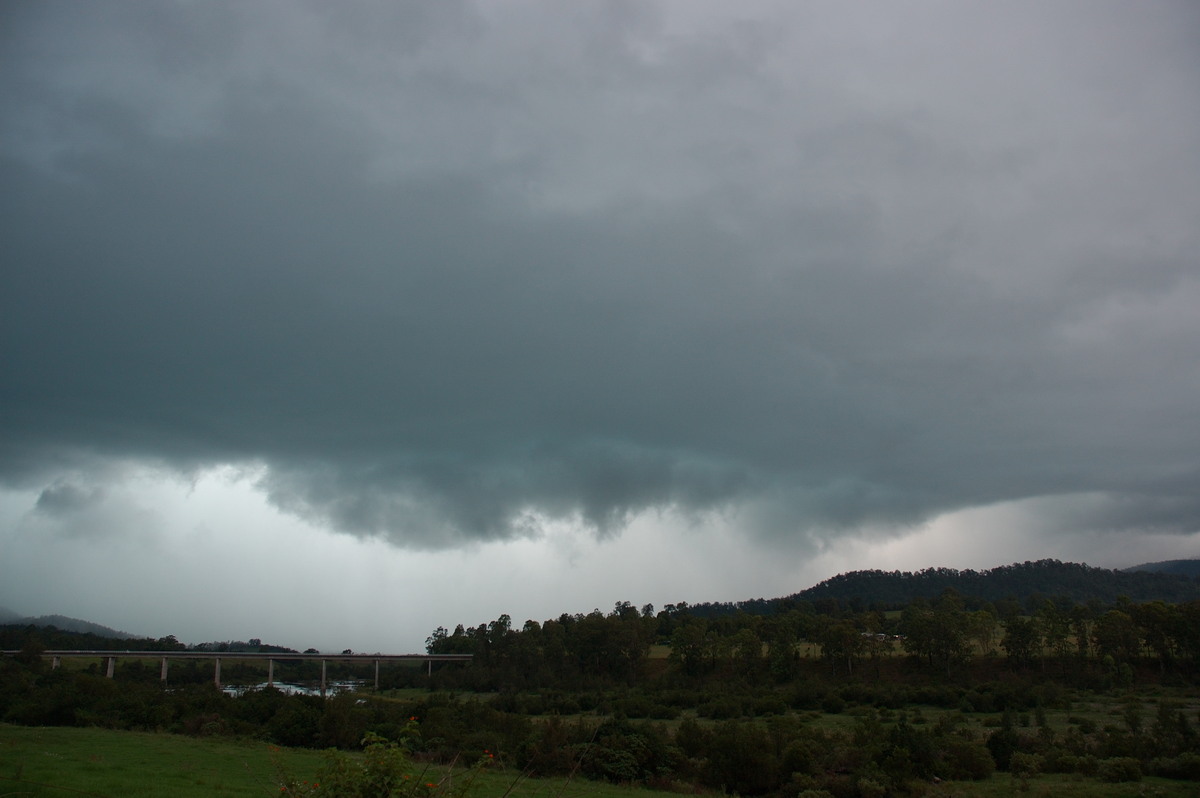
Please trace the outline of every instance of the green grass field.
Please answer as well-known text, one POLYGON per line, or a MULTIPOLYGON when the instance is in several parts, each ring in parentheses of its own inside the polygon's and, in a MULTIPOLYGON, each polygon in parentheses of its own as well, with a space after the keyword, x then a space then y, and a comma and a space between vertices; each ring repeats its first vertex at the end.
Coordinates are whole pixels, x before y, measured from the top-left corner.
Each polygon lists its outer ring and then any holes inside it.
MULTIPOLYGON (((226 796, 230 798, 278 796, 280 770, 306 778, 315 774, 324 761, 322 751, 283 748, 256 741, 62 727, 24 727, 0 724, 0 798, 95 796, 110 798, 226 796)), ((516 771, 489 771, 474 777, 468 795, 480 798, 627 798, 632 794, 651 796, 669 794, 580 780, 552 779, 525 779, 516 771)), ((445 769, 430 770, 428 778, 439 781, 448 774, 445 769)))
POLYGON ((322 762, 320 752, 288 749, 272 750, 264 743, 182 737, 175 735, 114 731, 86 728, 34 728, 0 725, 0 796, 59 796, 80 795, 103 796, 262 796, 278 794, 276 772, 281 766, 300 773, 314 772, 322 762))
POLYGON ((933 786, 927 794, 927 798, 1016 798, 1022 796, 1037 798, 1155 798, 1196 798, 1196 784, 1148 777, 1140 782, 1110 784, 1068 775, 1041 775, 1025 783, 1007 774, 996 774, 989 780, 981 782, 947 782, 933 786))
MULTIPOLYGON (((81 728, 33 728, 0 724, 0 798, 87 796, 109 798, 164 796, 187 798, 205 796, 277 796, 280 771, 305 777, 315 774, 323 761, 323 752, 275 747, 262 742, 81 728)), ((1106 784, 1073 776, 1047 775, 1034 778, 1025 785, 1009 774, 997 774, 985 782, 947 782, 929 786, 928 795, 935 798, 1029 795, 1062 798, 1153 796, 1160 798, 1190 798, 1196 794, 1196 784, 1150 778, 1130 784, 1106 784)), ((468 794, 474 798, 628 798, 632 795, 665 796, 672 794, 581 780, 549 779, 525 779, 512 770, 480 773, 472 782, 468 794)), ((444 768, 429 772, 428 779, 439 780, 448 775, 444 768)), ((464 779, 465 770, 453 775, 464 779)))

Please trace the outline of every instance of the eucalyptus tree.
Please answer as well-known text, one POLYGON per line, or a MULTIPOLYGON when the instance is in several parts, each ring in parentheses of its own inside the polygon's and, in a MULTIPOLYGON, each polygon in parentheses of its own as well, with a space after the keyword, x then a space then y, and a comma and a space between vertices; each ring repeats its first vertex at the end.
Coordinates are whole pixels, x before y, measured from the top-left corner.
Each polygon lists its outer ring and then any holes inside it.
POLYGON ((1027 667, 1032 663, 1034 656, 1040 652, 1041 644, 1039 629, 1032 619, 1021 616, 1015 616, 1004 622, 1004 636, 1001 642, 1001 646, 1005 651, 1010 662, 1016 666, 1027 667))

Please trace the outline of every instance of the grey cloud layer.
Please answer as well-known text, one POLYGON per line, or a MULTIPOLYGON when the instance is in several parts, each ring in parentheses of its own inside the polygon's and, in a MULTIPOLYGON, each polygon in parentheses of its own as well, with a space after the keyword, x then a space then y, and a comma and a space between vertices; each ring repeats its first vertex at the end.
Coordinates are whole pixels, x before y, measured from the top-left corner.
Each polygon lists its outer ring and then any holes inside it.
POLYGON ((1123 5, 923 6, 918 14, 761 6, 754 13, 692 4, 438 5, 416 8, 265 5, 22 7, 0 48, 3 401, 0 468, 10 483, 41 486, 47 508, 87 497, 61 476, 107 458, 151 460, 184 470, 226 461, 266 463, 262 487, 280 507, 348 531, 426 547, 527 533, 540 517, 577 518, 608 532, 642 509, 735 512, 751 533, 780 534, 869 523, 910 523, 944 510, 1041 495, 1110 493, 1113 515, 1086 523, 1196 530, 1200 476, 1199 239, 1200 110, 1196 12, 1184 3, 1134 12, 1123 5))

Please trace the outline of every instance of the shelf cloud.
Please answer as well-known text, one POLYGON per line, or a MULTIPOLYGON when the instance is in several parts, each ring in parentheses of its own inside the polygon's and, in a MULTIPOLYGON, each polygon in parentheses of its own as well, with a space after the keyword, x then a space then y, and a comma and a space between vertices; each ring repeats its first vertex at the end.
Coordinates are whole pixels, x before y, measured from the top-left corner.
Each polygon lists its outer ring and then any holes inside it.
POLYGON ((867 529, 910 529, 946 513, 1008 502, 1065 496, 1062 529, 1185 534, 1200 531, 1200 92, 1200 16, 1190 3, 916 4, 534 3, 13 4, 0 28, 0 480, 34 494, 45 517, 84 512, 126 481, 131 463, 183 479, 227 463, 246 468, 272 505, 318 527, 427 551, 540 536, 548 524, 571 522, 610 538, 639 516, 666 512, 700 526, 715 517, 756 543, 830 540, 867 529))

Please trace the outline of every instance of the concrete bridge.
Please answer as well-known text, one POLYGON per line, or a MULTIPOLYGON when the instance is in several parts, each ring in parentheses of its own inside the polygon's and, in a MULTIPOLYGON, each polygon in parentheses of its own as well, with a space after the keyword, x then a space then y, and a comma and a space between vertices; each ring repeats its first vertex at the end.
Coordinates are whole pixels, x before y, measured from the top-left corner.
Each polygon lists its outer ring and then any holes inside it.
MULTIPOLYGON (((42 651, 41 657, 51 659, 53 668, 59 668, 63 659, 100 659, 106 663, 106 676, 113 679, 117 659, 150 659, 161 660, 161 681, 167 683, 169 660, 208 659, 214 660, 214 685, 221 687, 221 660, 237 660, 266 661, 268 665, 268 685, 274 686, 274 667, 276 661, 321 661, 320 693, 323 698, 326 694, 328 661, 373 662, 375 673, 375 690, 379 687, 380 662, 424 662, 430 674, 433 662, 468 662, 473 658, 471 654, 404 655, 364 654, 312 654, 268 652, 159 651, 56 650, 42 651)), ((21 652, 15 651, 1 651, 2 655, 11 656, 21 652)))

